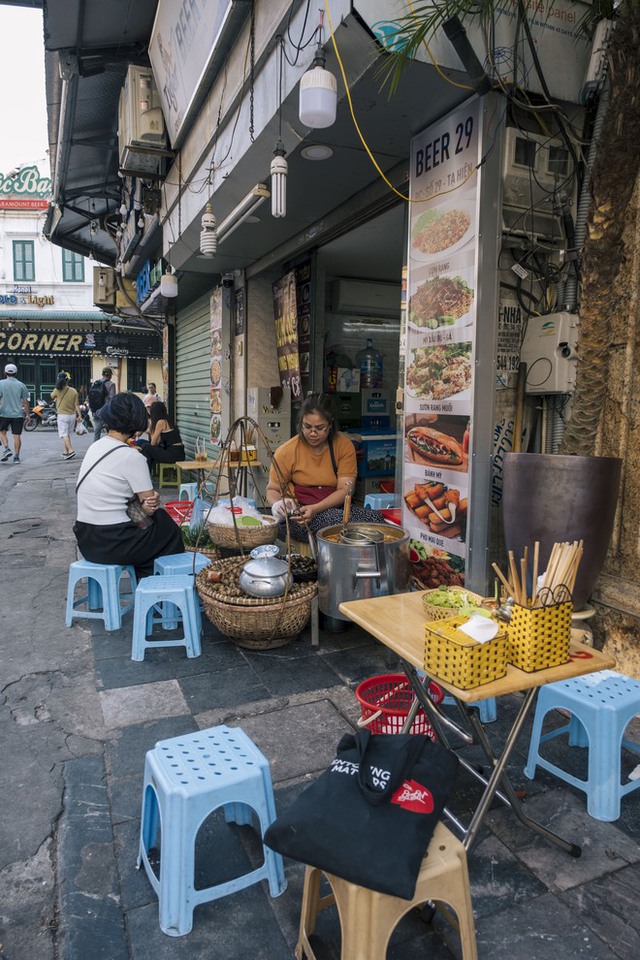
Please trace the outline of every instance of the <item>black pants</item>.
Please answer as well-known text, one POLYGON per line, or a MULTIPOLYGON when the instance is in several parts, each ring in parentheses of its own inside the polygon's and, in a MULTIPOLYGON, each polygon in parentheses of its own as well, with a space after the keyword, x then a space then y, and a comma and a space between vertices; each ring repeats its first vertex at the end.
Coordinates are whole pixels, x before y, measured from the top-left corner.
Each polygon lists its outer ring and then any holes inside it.
POLYGON ((184 553, 184 548, 180 528, 163 509, 159 509, 152 517, 152 524, 143 530, 131 522, 109 525, 97 525, 77 521, 74 525, 73 529, 82 557, 91 562, 105 564, 134 565, 137 578, 153 575, 155 559, 160 556, 184 553))
POLYGON ((150 465, 154 463, 166 463, 170 464, 185 460, 185 451, 183 445, 173 445, 167 448, 163 448, 157 445, 152 445, 149 443, 139 447, 140 452, 145 456, 150 465))

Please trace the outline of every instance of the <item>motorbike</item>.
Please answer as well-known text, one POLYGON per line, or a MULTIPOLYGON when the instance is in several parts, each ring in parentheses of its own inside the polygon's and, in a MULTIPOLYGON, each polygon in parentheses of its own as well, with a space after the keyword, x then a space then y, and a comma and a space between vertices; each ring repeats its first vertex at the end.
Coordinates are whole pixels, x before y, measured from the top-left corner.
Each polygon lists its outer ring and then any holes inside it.
POLYGON ((27 431, 32 431, 36 429, 38 425, 55 427, 57 424, 57 414, 54 406, 41 399, 32 407, 30 417, 25 420, 24 429, 27 431))

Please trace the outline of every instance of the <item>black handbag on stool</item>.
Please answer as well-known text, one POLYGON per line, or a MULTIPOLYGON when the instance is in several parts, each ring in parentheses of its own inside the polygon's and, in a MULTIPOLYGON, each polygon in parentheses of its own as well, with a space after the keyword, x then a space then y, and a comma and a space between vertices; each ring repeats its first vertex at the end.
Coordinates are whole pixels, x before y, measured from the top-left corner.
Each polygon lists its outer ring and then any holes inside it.
POLYGON ((265 843, 277 852, 367 888, 406 899, 413 899, 420 866, 455 780, 458 762, 454 754, 425 735, 399 734, 372 734, 366 729, 354 734, 347 734, 339 741, 336 757, 329 768, 275 819, 265 834, 265 843))

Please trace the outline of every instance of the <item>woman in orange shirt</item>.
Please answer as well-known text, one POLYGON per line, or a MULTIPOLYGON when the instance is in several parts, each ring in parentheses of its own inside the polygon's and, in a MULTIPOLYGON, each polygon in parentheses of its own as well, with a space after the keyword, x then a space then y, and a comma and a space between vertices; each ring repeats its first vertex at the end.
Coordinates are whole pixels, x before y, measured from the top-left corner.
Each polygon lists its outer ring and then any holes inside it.
MULTIPOLYGON (((302 403, 298 417, 298 434, 281 445, 275 452, 266 493, 274 517, 282 519, 289 514, 291 535, 298 541, 308 541, 308 530, 314 532, 342 521, 344 501, 348 493, 354 493, 357 470, 355 449, 350 439, 338 431, 328 396, 321 394, 310 394, 302 403)), ((353 508, 350 519, 361 522, 383 522, 384 518, 378 512, 353 508)))

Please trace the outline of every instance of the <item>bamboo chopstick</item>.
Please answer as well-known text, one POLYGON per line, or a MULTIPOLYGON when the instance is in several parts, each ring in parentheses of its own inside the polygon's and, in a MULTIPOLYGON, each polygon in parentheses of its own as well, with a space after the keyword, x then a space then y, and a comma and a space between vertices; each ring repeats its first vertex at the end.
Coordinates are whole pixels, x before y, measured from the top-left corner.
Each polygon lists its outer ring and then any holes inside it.
POLYGON ((533 572, 532 577, 532 589, 531 606, 535 608, 537 597, 537 582, 539 558, 539 548, 540 546, 539 541, 535 541, 534 546, 533 572))

